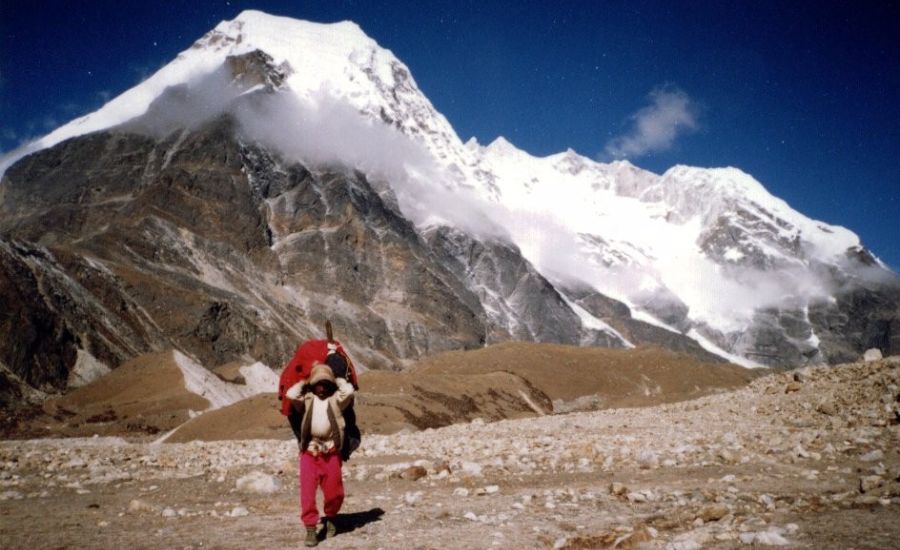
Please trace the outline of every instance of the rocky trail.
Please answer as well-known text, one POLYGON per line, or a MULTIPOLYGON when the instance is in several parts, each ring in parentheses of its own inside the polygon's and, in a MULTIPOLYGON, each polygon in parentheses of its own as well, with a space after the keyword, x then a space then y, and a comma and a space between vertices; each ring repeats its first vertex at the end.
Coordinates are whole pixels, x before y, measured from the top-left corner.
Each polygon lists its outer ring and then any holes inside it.
MULTIPOLYGON (((677 403, 641 408, 615 409, 494 422, 474 421, 438 429, 365 437, 364 446, 345 467, 346 498, 338 536, 319 545, 323 548, 729 548, 776 545, 804 548, 900 548, 900 358, 879 361, 808 369, 760 377, 742 389, 677 403)), ((298 519, 295 442, 268 440, 156 444, 99 438, 0 442, 0 537, 7 548, 121 547, 222 548, 288 548, 302 545, 303 531, 298 519)))

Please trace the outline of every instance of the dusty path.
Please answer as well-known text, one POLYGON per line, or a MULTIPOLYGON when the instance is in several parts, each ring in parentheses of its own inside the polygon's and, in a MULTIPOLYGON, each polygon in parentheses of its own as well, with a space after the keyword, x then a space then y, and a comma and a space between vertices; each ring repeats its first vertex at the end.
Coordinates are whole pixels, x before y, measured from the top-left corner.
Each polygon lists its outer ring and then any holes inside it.
MULTIPOLYGON (((367 437, 364 450, 345 467, 347 493, 343 533, 320 548, 601 548, 618 544, 618 548, 734 548, 746 544, 822 548, 900 548, 900 425, 896 424, 900 379, 900 361, 889 361, 801 371, 796 382, 787 374, 761 378, 742 390, 678 404, 487 423, 476 422, 423 432, 367 437)), ((118 547, 225 548, 298 548, 303 534, 297 520, 296 449, 294 442, 254 441, 154 445, 101 438, 90 440, 53 440, 0 443, 0 537, 8 548, 118 547), (250 472, 261 473, 254 488, 237 481, 250 472)))

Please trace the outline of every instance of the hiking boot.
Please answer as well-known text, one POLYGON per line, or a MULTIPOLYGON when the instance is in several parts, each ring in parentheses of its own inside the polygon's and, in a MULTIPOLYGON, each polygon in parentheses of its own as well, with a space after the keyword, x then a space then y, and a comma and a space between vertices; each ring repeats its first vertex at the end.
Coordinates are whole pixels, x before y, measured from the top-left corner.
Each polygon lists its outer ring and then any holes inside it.
POLYGON ((324 518, 325 532, 325 538, 331 538, 337 535, 337 528, 333 518, 324 518))
POLYGON ((304 542, 305 546, 310 547, 317 546, 318 542, 317 530, 315 526, 311 527, 306 527, 306 537, 304 542))

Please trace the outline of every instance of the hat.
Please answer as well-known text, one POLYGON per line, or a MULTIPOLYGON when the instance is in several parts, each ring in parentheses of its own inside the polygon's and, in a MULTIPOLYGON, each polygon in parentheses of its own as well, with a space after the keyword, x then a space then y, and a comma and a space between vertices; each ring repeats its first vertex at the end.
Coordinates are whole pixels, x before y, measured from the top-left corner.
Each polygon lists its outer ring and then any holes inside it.
POLYGON ((333 384, 336 384, 335 378, 331 368, 326 365, 319 363, 313 365, 308 385, 313 386, 318 383, 323 381, 327 381, 333 384))

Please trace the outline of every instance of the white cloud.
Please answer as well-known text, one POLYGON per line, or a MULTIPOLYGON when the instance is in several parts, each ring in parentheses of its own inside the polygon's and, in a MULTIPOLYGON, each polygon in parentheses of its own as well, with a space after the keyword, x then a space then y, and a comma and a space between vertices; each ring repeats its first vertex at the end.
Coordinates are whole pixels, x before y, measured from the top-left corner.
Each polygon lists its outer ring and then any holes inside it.
POLYGON ((685 133, 698 129, 698 110, 695 102, 682 90, 672 87, 661 87, 650 92, 649 97, 651 104, 641 109, 632 116, 633 124, 626 134, 612 139, 605 145, 604 156, 610 158, 633 158, 659 151, 670 149, 678 137, 685 133))
POLYGON ((321 89, 304 98, 288 93, 262 94, 248 96, 233 109, 244 137, 278 152, 289 160, 300 162, 309 167, 348 166, 363 172, 372 183, 386 183, 392 191, 404 215, 418 226, 448 224, 463 228, 479 235, 502 236, 507 235, 488 213, 487 207, 473 192, 454 186, 445 172, 423 145, 393 127, 380 122, 354 108, 338 95, 327 89, 321 89))

